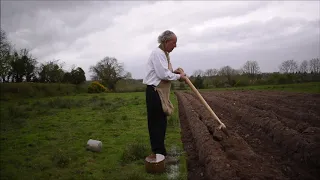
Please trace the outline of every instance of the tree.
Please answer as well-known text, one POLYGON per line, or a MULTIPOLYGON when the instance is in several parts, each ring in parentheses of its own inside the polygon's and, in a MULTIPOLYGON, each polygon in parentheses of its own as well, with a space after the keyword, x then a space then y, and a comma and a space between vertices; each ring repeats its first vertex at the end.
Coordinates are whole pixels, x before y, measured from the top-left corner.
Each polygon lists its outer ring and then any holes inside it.
POLYGON ((197 75, 193 83, 194 85, 197 89, 201 89, 205 87, 204 86, 203 81, 204 81, 203 77, 202 77, 199 75, 197 75))
POLYGON ((216 76, 218 74, 218 70, 216 69, 208 69, 204 72, 204 76, 213 77, 211 76, 216 76))
POLYGON ((124 77, 127 79, 132 79, 132 74, 129 72, 128 71, 124 77))
POLYGON ((22 82, 25 75, 25 71, 26 67, 25 60, 26 62, 25 58, 21 58, 17 51, 15 50, 13 54, 12 58, 10 62, 11 68, 10 74, 12 77, 12 82, 22 82))
POLYGON ((85 73, 82 68, 78 67, 77 69, 72 69, 70 74, 71 76, 71 83, 76 84, 80 84, 86 81, 85 73))
POLYGON ((205 87, 207 88, 209 85, 210 84, 214 84, 216 77, 214 77, 218 75, 218 70, 213 68, 211 69, 209 69, 205 70, 204 74, 203 75, 207 77, 209 77, 205 79, 204 82, 203 81, 205 87))
POLYGON ((297 62, 293 60, 287 60, 285 61, 281 64, 279 68, 280 70, 280 72, 287 73, 293 73, 297 71, 298 67, 297 62))
POLYGON ((225 66, 221 68, 218 74, 221 76, 222 76, 226 77, 229 85, 233 86, 235 83, 236 82, 232 79, 232 75, 233 76, 237 74, 237 71, 229 66, 225 66))
POLYGON ((65 72, 63 78, 62 82, 65 83, 72 83, 72 76, 70 72, 65 72))
POLYGON ((5 32, 1 29, 1 34, 0 55, 0 74, 3 82, 8 81, 9 81, 10 77, 12 78, 12 82, 21 82, 25 79, 28 82, 30 82, 32 77, 35 75, 35 70, 37 62, 36 59, 32 58, 32 56, 29 52, 29 50, 25 49, 26 48, 20 50, 19 54, 17 50, 13 50, 12 46, 8 40, 5 32), (7 76, 7 81, 6 79, 7 76))
POLYGON ((9 81, 9 76, 8 76, 10 72, 11 68, 10 64, 11 58, 12 46, 8 40, 5 32, 1 27, 0 38, 0 75, 2 79, 3 82, 8 81, 9 81), (8 78, 6 81, 6 77, 8 78))
POLYGON ((123 66, 120 62, 119 64, 116 58, 107 56, 100 61, 94 66, 90 66, 90 72, 92 72, 92 76, 91 76, 93 80, 100 81, 111 90, 115 90, 115 87, 118 81, 124 79, 130 78, 131 74, 126 72, 125 71, 123 66))
POLYGON ((32 56, 27 49, 22 49, 20 53, 20 58, 23 60, 21 60, 24 65, 25 70, 24 73, 25 77, 27 82, 30 82, 33 77, 35 77, 35 71, 37 62, 36 59, 32 58, 32 56))
POLYGON ((39 80, 40 82, 44 82, 53 83, 62 82, 62 81, 64 77, 64 72, 61 65, 58 64, 58 60, 53 60, 55 61, 50 61, 44 64, 42 64, 40 65, 39 74, 39 80))
POLYGON ((308 62, 309 61, 306 60, 302 61, 300 65, 299 70, 301 73, 308 73, 308 62))
POLYGON ((250 77, 254 77, 256 75, 260 73, 260 68, 257 62, 258 61, 247 61, 244 65, 242 69, 243 73, 249 75, 250 77))
POLYGON ((201 77, 205 75, 203 74, 205 74, 203 70, 199 69, 197 70, 195 70, 193 74, 191 75, 195 77, 200 76, 201 77))
POLYGON ((309 63, 310 67, 309 65, 310 68, 310 71, 314 73, 320 73, 320 62, 319 58, 314 58, 310 60, 309 63))

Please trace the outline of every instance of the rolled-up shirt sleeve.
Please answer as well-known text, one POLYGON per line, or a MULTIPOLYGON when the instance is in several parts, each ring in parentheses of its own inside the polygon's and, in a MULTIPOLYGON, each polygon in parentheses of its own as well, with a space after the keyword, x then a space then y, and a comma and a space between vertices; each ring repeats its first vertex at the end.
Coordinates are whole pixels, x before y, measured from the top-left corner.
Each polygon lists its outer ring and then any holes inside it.
POLYGON ((180 74, 176 74, 172 72, 168 69, 168 62, 166 58, 165 54, 155 53, 153 53, 152 58, 152 62, 156 73, 159 78, 163 80, 176 80, 180 79, 180 74))

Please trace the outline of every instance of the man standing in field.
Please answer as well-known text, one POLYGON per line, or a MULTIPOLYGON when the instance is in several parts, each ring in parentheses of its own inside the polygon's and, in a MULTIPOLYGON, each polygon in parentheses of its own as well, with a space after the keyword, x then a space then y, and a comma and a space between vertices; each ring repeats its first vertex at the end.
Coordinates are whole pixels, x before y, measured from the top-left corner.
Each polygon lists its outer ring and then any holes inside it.
POLYGON ((158 42, 160 45, 152 51, 147 63, 147 70, 145 78, 143 80, 143 84, 147 84, 146 91, 146 102, 147 110, 148 128, 151 146, 153 154, 148 157, 155 157, 155 154, 161 154, 167 157, 167 152, 164 143, 167 125, 167 116, 172 114, 173 107, 169 99, 170 91, 171 81, 175 80, 184 81, 186 80, 186 76, 182 69, 178 68, 177 70, 173 71, 170 61, 169 53, 176 47, 177 37, 172 31, 166 30, 158 38, 158 42))

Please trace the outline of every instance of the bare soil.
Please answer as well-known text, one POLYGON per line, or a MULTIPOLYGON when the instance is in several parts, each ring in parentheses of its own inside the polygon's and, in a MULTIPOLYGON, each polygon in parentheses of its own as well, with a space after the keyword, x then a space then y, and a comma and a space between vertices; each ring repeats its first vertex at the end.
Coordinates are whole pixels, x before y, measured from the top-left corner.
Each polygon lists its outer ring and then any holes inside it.
POLYGON ((211 179, 288 179, 320 179, 320 94, 314 94, 293 93, 285 92, 246 91, 221 91, 217 92, 205 92, 201 93, 209 105, 220 119, 227 127, 230 136, 228 137, 217 128, 219 126, 218 122, 213 119, 209 112, 205 107, 192 92, 176 92, 178 99, 179 113, 182 132, 182 141, 187 154, 188 170, 188 179, 192 180, 211 179))

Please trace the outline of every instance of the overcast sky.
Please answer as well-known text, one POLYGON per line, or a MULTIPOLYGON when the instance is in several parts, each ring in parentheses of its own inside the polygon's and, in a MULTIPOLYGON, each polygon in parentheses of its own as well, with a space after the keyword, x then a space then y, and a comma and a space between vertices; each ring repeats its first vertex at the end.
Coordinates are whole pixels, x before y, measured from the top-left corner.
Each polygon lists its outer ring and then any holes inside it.
POLYGON ((190 75, 197 69, 220 68, 226 65, 239 69, 247 60, 256 60, 259 64, 262 72, 277 71, 282 61, 292 59, 299 61, 319 57, 320 42, 319 33, 320 29, 319 1, 285 1, 279 2, 263 1, 259 2, 251 1, 226 1, 222 2, 216 1, 160 1, 156 2, 138 1, 133 2, 129 1, 67 1, 1 1, 1 27, 7 33, 8 37, 17 48, 29 48, 33 56, 37 58, 40 63, 56 59, 65 62, 66 71, 73 65, 83 67, 89 80, 89 66, 94 65, 105 56, 116 57, 120 63, 124 63, 125 70, 131 72, 134 78, 143 78, 145 65, 152 50, 158 46, 157 38, 160 33, 168 29, 174 31, 178 38, 177 48, 171 53, 171 59, 174 68, 181 67, 190 75))

